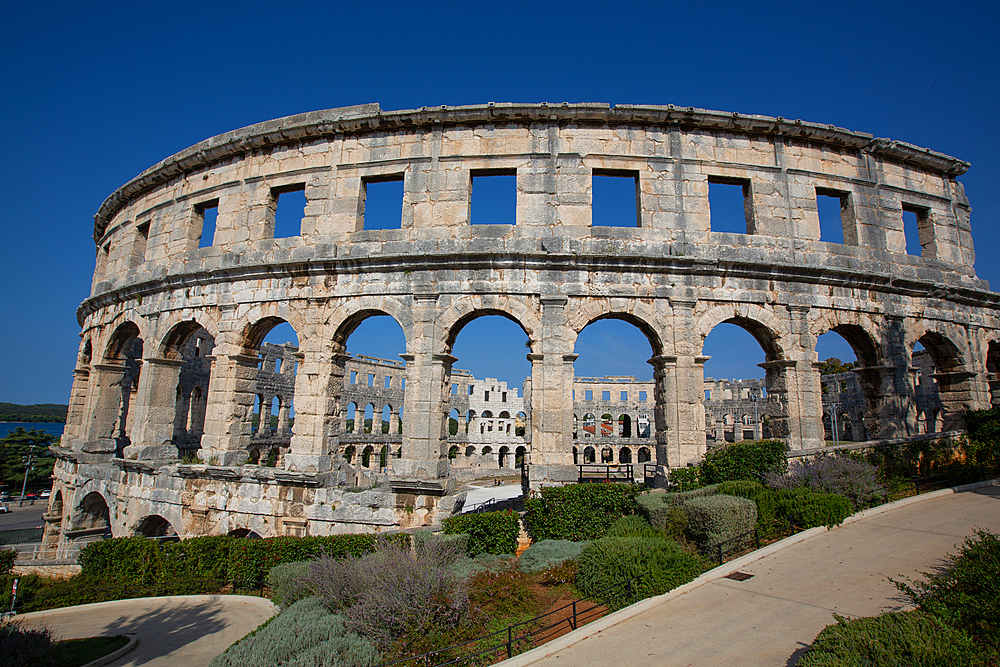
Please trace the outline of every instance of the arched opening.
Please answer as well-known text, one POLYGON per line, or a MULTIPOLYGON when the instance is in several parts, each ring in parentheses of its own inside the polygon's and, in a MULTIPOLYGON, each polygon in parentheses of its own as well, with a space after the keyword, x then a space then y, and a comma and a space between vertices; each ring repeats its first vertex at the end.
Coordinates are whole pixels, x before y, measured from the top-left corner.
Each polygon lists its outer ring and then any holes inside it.
POLYGON ((465 449, 465 455, 466 457, 470 457, 475 454, 476 450, 475 446, 471 445, 467 445, 465 449))
POLYGON ((630 448, 626 447, 622 447, 619 453, 619 463, 626 464, 632 463, 632 453, 630 448))
POLYGON ((618 419, 618 436, 625 438, 632 438, 632 422, 631 417, 627 414, 621 414, 618 419))
POLYGON ((613 450, 609 447, 604 447, 601 451, 601 462, 607 464, 614 463, 614 454, 613 450))
MULTIPOLYGON (((523 446, 518 446, 515 450, 515 468, 521 468, 523 465, 526 452, 526 448, 522 445, 523 446)), ((576 452, 576 448, 574 446, 574 464, 575 462, 576 452)))
POLYGON ((499 448, 498 453, 498 467, 503 468, 507 467, 509 456, 509 447, 504 445, 499 448))
POLYGON ((380 415, 380 428, 379 432, 383 434, 388 434, 390 431, 390 422, 392 411, 391 405, 384 405, 380 415))
POLYGON ((261 320, 247 329, 244 343, 245 355, 256 359, 256 379, 253 385, 254 407, 249 426, 248 448, 256 443, 262 452, 267 451, 266 465, 277 465, 289 448, 295 427, 295 397, 299 352, 299 340, 295 329, 286 321, 277 317, 269 317, 261 320))
POLYGON ((372 460, 372 456, 374 452, 374 448, 370 444, 363 449, 361 459, 361 466, 366 469, 371 467, 372 460))
POLYGON ((169 540, 178 538, 177 532, 167 519, 161 516, 154 514, 143 518, 137 525, 134 531, 136 535, 151 538, 157 538, 169 540))
MULTIPOLYGON (((183 458, 194 457, 201 445, 208 397, 202 392, 201 387, 208 387, 211 379, 211 358, 215 344, 214 337, 196 321, 190 320, 175 325, 164 339, 159 352, 160 358, 181 364, 150 361, 150 381, 158 384, 172 382, 177 384, 172 411, 173 417, 169 441, 177 447, 178 455, 183 458)), ((147 413, 145 444, 160 444, 166 440, 163 433, 166 427, 156 423, 157 416, 168 411, 159 409, 169 407, 153 405, 147 413)))
POLYGON ((583 438, 592 438, 596 436, 596 419, 594 415, 588 412, 589 413, 584 414, 583 421, 583 438))
POLYGON ((651 461, 651 453, 649 449, 645 447, 641 447, 637 452, 637 463, 645 463, 651 461))
POLYGON ((349 464, 352 463, 354 457, 356 452, 356 449, 354 445, 349 445, 344 448, 343 457, 349 464))
POLYGON ((578 449, 575 445, 572 449, 573 457, 573 464, 575 465, 579 465, 579 453, 578 449))
POLYGON ((584 449, 584 464, 590 464, 596 462, 596 451, 594 447, 589 446, 584 449))
POLYGON ((457 459, 459 452, 459 447, 456 445, 449 446, 448 457, 451 461, 457 459))
POLYGON ((930 433, 960 429, 963 425, 964 412, 975 407, 971 399, 973 392, 972 381, 975 375, 967 370, 961 352, 953 341, 939 332, 926 332, 915 343, 911 357, 911 367, 914 374, 914 397, 916 409, 928 415, 927 428, 930 433))
MULTIPOLYGON (((707 410, 718 410, 721 405, 725 411, 720 429, 716 426, 713 440, 717 442, 738 442, 745 439, 772 438, 787 440, 792 436, 787 411, 787 392, 794 390, 795 382, 789 379, 788 374, 794 371, 794 365, 779 363, 783 357, 776 335, 760 322, 742 317, 734 317, 716 325, 705 339, 702 354, 709 359, 704 363, 704 404, 707 410), (748 416, 749 423, 744 422, 744 415, 748 416)), ((818 419, 815 426, 817 439, 819 426, 818 419)))
POLYGON ((867 430, 864 419, 859 419, 858 415, 871 414, 870 423, 876 427, 877 417, 874 405, 880 399, 882 380, 879 372, 865 369, 878 366, 878 348, 872 339, 861 327, 854 325, 841 325, 817 337, 816 349, 818 358, 823 408, 824 437, 827 441, 848 442, 865 440, 867 430), (837 414, 839 419, 832 419, 832 414, 837 414))
POLYGON ((365 407, 363 427, 363 433, 368 434, 373 433, 374 408, 373 404, 369 403, 365 407))
POLYGON ((988 343, 986 364, 987 368, 987 378, 992 406, 1000 405, 1000 342, 992 341, 988 343))
POLYGON ((609 413, 603 413, 601 419, 601 437, 605 438, 614 436, 614 431, 612 423, 612 415, 609 413))
POLYGON ((239 529, 234 529, 228 533, 229 536, 237 538, 244 538, 254 540, 259 540, 263 538, 258 533, 246 528, 241 528, 239 529))
POLYGON ((379 468, 383 470, 387 469, 388 459, 388 445, 383 445, 379 450, 379 468))
POLYGON ((124 448, 132 444, 132 427, 133 413, 130 409, 137 391, 141 373, 144 344, 137 326, 129 321, 119 325, 112 335, 104 354, 103 365, 97 369, 98 378, 96 384, 100 391, 96 407, 91 416, 87 439, 93 442, 106 442, 107 446, 99 449, 113 450, 116 457, 124 457, 124 448))
POLYGON ((448 423, 448 432, 449 436, 457 436, 459 432, 459 412, 456 408, 452 408, 449 412, 448 423))
POLYGON ((482 455, 486 456, 492 454, 493 450, 492 447, 487 445, 483 447, 482 451, 482 455))
POLYGON ((357 429, 357 422, 356 417, 357 407, 354 402, 350 402, 347 407, 346 413, 345 433, 354 433, 357 429))
POLYGON ((110 510, 106 500, 99 492, 89 492, 82 500, 75 511, 71 521, 73 530, 80 530, 93 531, 107 537, 111 536, 110 521, 110 510))

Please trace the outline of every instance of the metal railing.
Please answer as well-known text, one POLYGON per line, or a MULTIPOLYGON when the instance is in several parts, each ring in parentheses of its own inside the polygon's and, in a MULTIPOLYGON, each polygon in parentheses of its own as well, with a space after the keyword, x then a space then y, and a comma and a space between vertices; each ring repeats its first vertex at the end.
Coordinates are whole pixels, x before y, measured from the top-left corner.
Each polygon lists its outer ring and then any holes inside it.
POLYGON ((603 482, 607 483, 618 482, 627 482, 634 483, 635 479, 634 474, 634 468, 633 464, 578 464, 578 483, 597 482, 603 482))
POLYGON ((29 528, 5 530, 0 531, 0 545, 10 545, 36 543, 42 541, 44 531, 44 527, 39 527, 35 528, 29 528))
POLYGON ((441 667, 458 664, 489 655, 502 659, 508 659, 520 652, 533 647, 535 639, 542 638, 538 645, 546 641, 546 633, 555 634, 563 624, 569 630, 574 630, 583 625, 602 616, 608 609, 607 605, 620 599, 630 602, 635 596, 634 583, 639 577, 633 577, 613 585, 593 596, 578 600, 525 621, 511 625, 504 629, 457 644, 414 656, 410 656, 380 664, 376 667, 387 667, 411 663, 415 665, 441 667), (566 610, 571 610, 567 616, 549 623, 554 616, 565 615, 566 610), (533 627, 541 621, 547 621, 540 627, 533 627), (481 647, 483 642, 489 645, 485 648, 481 647))

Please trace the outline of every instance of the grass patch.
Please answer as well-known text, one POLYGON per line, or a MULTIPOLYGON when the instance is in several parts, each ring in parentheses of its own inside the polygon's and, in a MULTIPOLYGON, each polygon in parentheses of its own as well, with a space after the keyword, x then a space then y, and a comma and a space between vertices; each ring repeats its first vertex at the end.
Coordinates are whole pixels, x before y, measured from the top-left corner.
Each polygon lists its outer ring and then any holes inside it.
POLYGON ((50 654, 53 659, 53 664, 59 667, 80 667, 120 649, 124 647, 129 641, 125 634, 109 637, 95 637, 65 640, 55 642, 51 645, 50 654))

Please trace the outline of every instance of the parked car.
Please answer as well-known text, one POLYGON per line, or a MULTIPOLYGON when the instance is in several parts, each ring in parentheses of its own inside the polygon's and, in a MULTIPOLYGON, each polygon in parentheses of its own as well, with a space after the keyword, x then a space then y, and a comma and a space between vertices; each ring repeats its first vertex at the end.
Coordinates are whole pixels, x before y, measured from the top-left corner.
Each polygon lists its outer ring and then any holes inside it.
POLYGON ((51 494, 51 490, 44 490, 39 494, 39 498, 44 499, 45 499, 49 498, 51 494))
POLYGON ((11 509, 6 505, 0 505, 0 513, 10 513, 11 509))

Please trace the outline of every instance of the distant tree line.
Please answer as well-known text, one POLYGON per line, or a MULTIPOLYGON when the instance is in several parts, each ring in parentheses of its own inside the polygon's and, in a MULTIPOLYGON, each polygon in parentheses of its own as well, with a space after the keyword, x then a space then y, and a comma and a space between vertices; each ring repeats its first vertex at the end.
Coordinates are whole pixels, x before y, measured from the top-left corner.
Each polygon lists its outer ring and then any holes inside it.
POLYGON ((61 404, 38 404, 28 405, 0 402, 0 421, 5 422, 52 423, 65 423, 69 405, 61 404))

